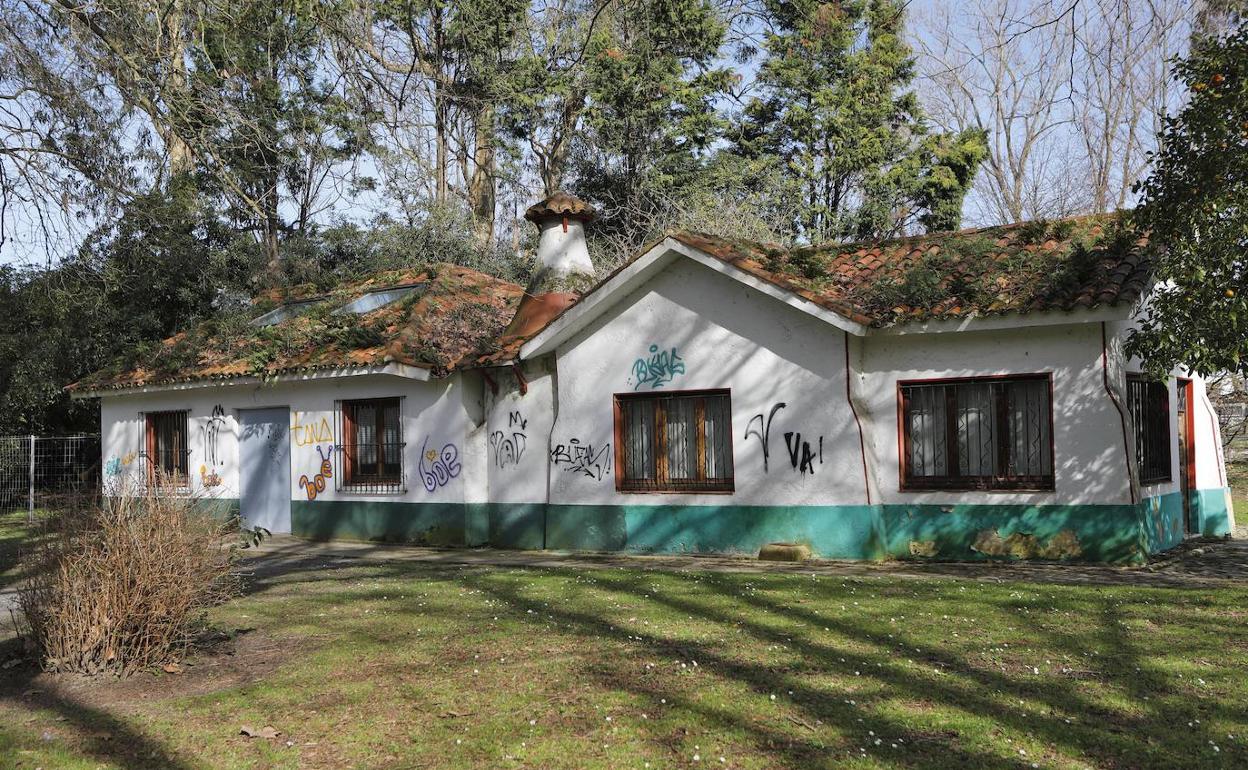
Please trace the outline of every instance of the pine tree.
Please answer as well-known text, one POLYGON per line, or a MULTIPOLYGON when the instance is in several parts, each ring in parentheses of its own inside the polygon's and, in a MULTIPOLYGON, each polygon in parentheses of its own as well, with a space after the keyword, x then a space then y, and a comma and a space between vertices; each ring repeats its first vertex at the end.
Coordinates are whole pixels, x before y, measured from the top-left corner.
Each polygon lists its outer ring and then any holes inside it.
POLYGON ((841 3, 806 0, 766 0, 765 7, 771 24, 764 41, 765 58, 757 77, 764 93, 748 105, 737 150, 757 163, 782 165, 794 206, 794 229, 809 241, 894 236, 919 222, 943 228, 957 225, 951 213, 959 205, 983 156, 983 135, 973 133, 938 139, 929 136, 922 111, 910 86, 915 70, 910 50, 902 38, 905 3, 895 0, 849 0, 841 3))

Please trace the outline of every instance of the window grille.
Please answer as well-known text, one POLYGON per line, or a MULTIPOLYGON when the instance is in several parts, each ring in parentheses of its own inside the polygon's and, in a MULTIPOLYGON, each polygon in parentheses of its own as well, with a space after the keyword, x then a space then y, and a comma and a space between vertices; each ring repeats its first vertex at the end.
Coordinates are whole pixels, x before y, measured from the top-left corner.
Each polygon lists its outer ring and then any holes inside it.
POLYGON ((1053 489, 1051 378, 1046 375, 1020 376, 900 383, 902 479, 902 489, 1053 489))
POLYGON ((405 491, 404 454, 405 443, 402 436, 401 398, 391 398, 342 401, 338 403, 339 428, 338 435, 343 439, 337 447, 338 464, 336 489, 364 493, 400 493, 405 491))
POLYGON ((181 486, 188 484, 188 467, 189 449, 187 440, 188 430, 188 410, 176 410, 174 411, 150 412, 145 414, 145 450, 140 457, 145 461, 149 483, 159 476, 181 486))
POLYGON ((1168 400, 1168 388, 1167 383, 1148 379, 1139 375, 1129 375, 1127 381, 1128 409, 1132 417, 1135 437, 1135 455, 1140 484, 1150 484, 1172 481, 1171 464, 1170 414, 1168 400))
POLYGON ((644 492, 731 492, 734 488, 730 393, 725 391, 677 392, 661 395, 624 394, 616 396, 617 486, 621 491, 644 492))

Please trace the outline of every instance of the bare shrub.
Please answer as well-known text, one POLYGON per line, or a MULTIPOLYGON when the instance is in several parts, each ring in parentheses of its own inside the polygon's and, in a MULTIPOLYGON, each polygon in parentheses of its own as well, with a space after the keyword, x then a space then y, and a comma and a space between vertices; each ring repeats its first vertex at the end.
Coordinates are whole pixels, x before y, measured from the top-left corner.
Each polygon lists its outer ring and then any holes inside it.
POLYGON ((166 482, 71 507, 45 522, 43 537, 28 555, 31 577, 18 588, 18 603, 24 616, 24 631, 45 669, 93 674, 106 671, 124 674, 170 661, 185 650, 205 624, 205 609, 234 595, 239 587, 233 565, 239 544, 230 524, 206 513, 196 499, 180 495, 166 482))

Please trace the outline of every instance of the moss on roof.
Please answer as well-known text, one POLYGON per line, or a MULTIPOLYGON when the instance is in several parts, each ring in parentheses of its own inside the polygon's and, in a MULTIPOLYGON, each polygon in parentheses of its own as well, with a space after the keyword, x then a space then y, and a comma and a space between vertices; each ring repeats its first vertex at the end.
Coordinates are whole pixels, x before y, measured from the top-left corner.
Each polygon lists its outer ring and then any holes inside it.
POLYGON ((520 286, 461 266, 439 263, 415 269, 387 271, 322 292, 306 286, 259 296, 247 314, 211 320, 159 343, 134 350, 130 356, 71 385, 70 390, 91 391, 248 376, 271 377, 282 374, 374 366, 397 363, 428 369, 435 376, 442 376, 495 350, 497 339, 513 315, 524 290, 520 286), (411 286, 413 292, 364 314, 334 312, 372 291, 411 286), (294 316, 261 328, 250 322, 276 308, 307 301, 294 316))
POLYGON ((1144 241, 1131 234, 1114 214, 931 234, 874 243, 833 244, 790 249, 696 233, 678 233, 672 237, 863 324, 881 326, 907 321, 1086 308, 1134 302, 1147 286, 1149 268, 1144 241))

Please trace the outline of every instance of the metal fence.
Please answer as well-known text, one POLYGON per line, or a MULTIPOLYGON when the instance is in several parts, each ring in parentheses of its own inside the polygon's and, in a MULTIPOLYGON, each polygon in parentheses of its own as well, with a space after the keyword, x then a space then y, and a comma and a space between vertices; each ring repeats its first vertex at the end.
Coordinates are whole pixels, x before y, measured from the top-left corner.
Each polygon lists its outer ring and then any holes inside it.
POLYGON ((101 474, 101 445, 99 435, 53 436, 28 436, 0 436, 0 514, 25 509, 32 520, 37 509, 56 506, 59 501, 75 495, 97 491, 101 474))

